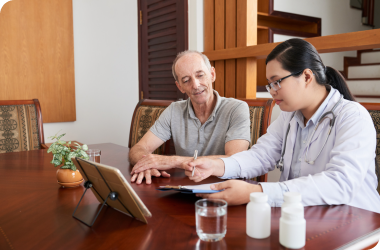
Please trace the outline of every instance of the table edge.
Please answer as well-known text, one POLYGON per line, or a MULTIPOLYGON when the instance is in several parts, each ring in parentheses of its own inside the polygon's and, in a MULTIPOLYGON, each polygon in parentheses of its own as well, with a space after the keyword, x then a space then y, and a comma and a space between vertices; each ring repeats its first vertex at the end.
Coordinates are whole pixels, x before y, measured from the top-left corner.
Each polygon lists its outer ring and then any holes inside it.
MULTIPOLYGON (((353 245, 370 237, 375 234, 380 233, 380 228, 377 228, 377 229, 367 234, 353 240, 343 245, 338 248, 334 249, 337 250, 342 250, 347 248, 353 245)), ((371 244, 373 243, 369 244, 369 247, 371 244)))

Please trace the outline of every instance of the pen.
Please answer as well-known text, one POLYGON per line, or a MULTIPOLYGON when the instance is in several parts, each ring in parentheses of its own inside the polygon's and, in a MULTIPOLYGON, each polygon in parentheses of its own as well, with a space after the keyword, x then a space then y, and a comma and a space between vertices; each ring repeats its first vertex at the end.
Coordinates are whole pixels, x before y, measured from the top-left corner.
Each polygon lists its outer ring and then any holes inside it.
MULTIPOLYGON (((197 158, 197 155, 198 151, 196 150, 195 149, 194 156, 194 160, 198 159, 197 158)), ((192 178, 194 176, 195 168, 194 166, 192 173, 192 178)))

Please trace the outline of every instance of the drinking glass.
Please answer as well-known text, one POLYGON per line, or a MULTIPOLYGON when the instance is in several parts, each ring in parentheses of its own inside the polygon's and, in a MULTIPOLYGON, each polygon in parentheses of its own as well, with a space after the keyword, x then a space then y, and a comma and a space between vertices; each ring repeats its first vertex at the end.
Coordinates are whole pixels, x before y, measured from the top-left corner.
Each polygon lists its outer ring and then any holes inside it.
POLYGON ((89 149, 85 152, 87 153, 89 157, 89 161, 91 161, 95 162, 100 163, 100 160, 101 150, 97 149, 89 149))
POLYGON ((227 221, 227 202, 221 199, 202 199, 195 202, 196 218, 196 230, 198 235, 201 240, 206 241, 214 242, 223 239, 226 233, 227 221))

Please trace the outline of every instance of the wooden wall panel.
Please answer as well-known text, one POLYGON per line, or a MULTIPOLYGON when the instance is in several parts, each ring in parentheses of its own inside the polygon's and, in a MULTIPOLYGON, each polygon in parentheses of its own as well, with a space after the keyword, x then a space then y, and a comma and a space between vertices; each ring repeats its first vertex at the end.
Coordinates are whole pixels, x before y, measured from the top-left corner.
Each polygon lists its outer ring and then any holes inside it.
MULTIPOLYGON (((244 47, 257 44, 257 16, 258 0, 204 0, 204 18, 205 22, 204 33, 205 54, 215 51, 222 51, 225 49, 232 49, 238 47, 244 47)), ((214 63, 216 71, 216 80, 213 88, 218 91, 221 96, 240 98, 256 98, 257 62, 255 58, 248 58, 236 59, 232 58, 229 60, 215 60, 214 63)))
POLYGON ((74 71, 73 28, 72 0, 14 0, 5 4, 0 14, 0 100, 17 100, 38 98, 41 104, 42 113, 44 122, 63 122, 76 120, 74 71))
MULTIPOLYGON (((214 0, 204 0, 204 50, 207 51, 213 51, 215 48, 214 38, 215 34, 215 22, 214 24, 215 18, 215 14, 214 16, 215 9, 215 5, 214 0)), ((212 61, 210 62, 212 67, 215 67, 215 63, 212 61)), ((213 82, 213 89, 215 89, 215 82, 213 82)))
POLYGON ((214 16, 215 9, 214 0, 204 0, 204 50, 207 51, 213 51, 215 48, 214 40, 215 30, 214 31, 215 23, 214 25, 215 15, 214 16))
MULTIPOLYGON (((257 0, 237 0, 237 47, 244 47, 258 44, 257 43, 257 0)), ((256 65, 256 58, 241 58, 237 60, 237 65, 236 72, 237 76, 236 87, 236 97, 239 98, 256 99, 256 82, 257 78, 256 65)))
MULTIPOLYGON (((216 0, 215 3, 215 50, 220 50, 225 49, 225 0, 216 0)), ((224 88, 225 78, 225 63, 224 59, 219 61, 215 61, 216 78, 215 85, 215 90, 222 96, 226 95, 225 94, 224 88)))
POLYGON ((258 0, 258 12, 267 13, 269 14, 269 8, 270 4, 273 4, 273 0, 258 0))
MULTIPOLYGON (((235 48, 236 46, 236 0, 226 0, 226 38, 226 44, 225 48, 235 48)), ((235 89, 236 81, 236 59, 225 60, 225 97, 236 97, 235 89)))
MULTIPOLYGON (((265 63, 266 59, 257 59, 257 86, 263 86, 267 85, 266 74, 266 65, 265 63)), ((265 44, 269 42, 269 29, 258 29, 258 35, 257 44, 265 44)))

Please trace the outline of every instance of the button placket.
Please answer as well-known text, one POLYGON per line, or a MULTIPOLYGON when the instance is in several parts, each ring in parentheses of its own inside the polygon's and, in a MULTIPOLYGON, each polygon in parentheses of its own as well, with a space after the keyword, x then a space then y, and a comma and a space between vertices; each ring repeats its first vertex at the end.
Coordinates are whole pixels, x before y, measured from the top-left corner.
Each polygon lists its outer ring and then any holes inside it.
POLYGON ((198 130, 198 135, 199 141, 198 139, 199 144, 204 144, 204 129, 205 123, 202 127, 202 125, 200 122, 200 126, 198 130))

